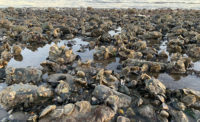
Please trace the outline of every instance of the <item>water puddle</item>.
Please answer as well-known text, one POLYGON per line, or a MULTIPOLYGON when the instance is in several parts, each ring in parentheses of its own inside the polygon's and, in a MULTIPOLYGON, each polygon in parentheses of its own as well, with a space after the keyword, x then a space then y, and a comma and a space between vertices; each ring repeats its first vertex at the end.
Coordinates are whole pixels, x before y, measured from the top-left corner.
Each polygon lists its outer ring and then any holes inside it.
POLYGON ((193 75, 171 75, 164 73, 163 74, 159 74, 159 76, 157 78, 166 85, 166 87, 171 89, 175 89, 190 88, 196 90, 200 90, 200 80, 197 76, 193 75))
POLYGON ((193 65, 192 69, 197 70, 195 71, 200 71, 200 61, 196 61, 198 62, 194 62, 193 65))
POLYGON ((0 83, 0 91, 1 91, 8 86, 7 85, 6 83, 5 83, 0 83))
POLYGON ((123 28, 119 27, 117 29, 109 31, 108 33, 112 36, 113 36, 117 35, 121 33, 122 29, 123 28))
POLYGON ((165 39, 161 44, 159 48, 161 49, 157 52, 159 53, 163 51, 165 51, 168 56, 167 62, 168 61, 170 61, 171 60, 169 52, 167 50, 167 45, 168 41, 165 39))
POLYGON ((120 58, 118 57, 117 57, 114 59, 116 60, 110 63, 106 66, 106 69, 112 70, 117 73, 121 72, 122 71, 117 69, 117 68, 120 64, 121 66, 120 62, 120 58))
POLYGON ((93 60, 93 56, 94 50, 89 50, 88 48, 83 52, 79 52, 80 48, 89 44, 88 42, 84 41, 80 38, 75 38, 71 40, 63 40, 57 43, 53 42, 42 47, 36 47, 36 50, 34 51, 31 50, 26 47, 22 50, 21 55, 21 60, 20 60, 17 58, 13 58, 9 61, 8 66, 8 67, 23 68, 27 67, 28 66, 34 67, 41 68, 40 63, 44 61, 45 61, 49 54, 50 47, 56 44, 59 46, 65 45, 66 47, 71 48, 72 48, 73 52, 81 57, 82 61, 91 60, 93 60), (70 42, 70 45, 72 42, 72 46, 71 47, 67 46, 70 42))

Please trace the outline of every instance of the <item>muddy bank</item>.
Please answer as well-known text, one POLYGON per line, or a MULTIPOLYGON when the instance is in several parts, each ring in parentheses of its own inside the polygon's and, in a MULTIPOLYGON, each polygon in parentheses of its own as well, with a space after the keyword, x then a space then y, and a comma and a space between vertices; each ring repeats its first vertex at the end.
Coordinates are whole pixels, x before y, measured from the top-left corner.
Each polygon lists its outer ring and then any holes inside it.
POLYGON ((111 9, 96 9, 89 7, 86 9, 65 8, 59 9, 50 8, 46 9, 16 8, 11 8, 0 9, 0 82, 0 100, 1 110, 0 119, 3 121, 81 121, 96 122, 115 121, 119 122, 142 121, 174 121, 181 122, 196 121, 200 116, 200 74, 199 70, 200 38, 200 10, 175 10, 167 9, 163 10, 111 9))

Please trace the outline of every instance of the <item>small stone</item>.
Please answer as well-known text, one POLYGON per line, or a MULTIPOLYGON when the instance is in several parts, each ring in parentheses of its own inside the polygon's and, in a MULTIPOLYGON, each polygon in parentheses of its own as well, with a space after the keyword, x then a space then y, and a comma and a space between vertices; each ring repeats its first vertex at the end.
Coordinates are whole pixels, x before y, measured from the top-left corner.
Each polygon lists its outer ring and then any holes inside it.
POLYGON ((39 118, 43 117, 49 113, 50 112, 56 109, 56 105, 50 105, 46 107, 41 113, 39 117, 39 118))
POLYGON ((187 106, 191 106, 190 105, 195 103, 196 101, 196 97, 193 95, 190 95, 186 96, 182 98, 182 102, 186 104, 187 106))
POLYGON ((103 85, 99 85, 97 86, 96 86, 92 94, 93 96, 100 100, 103 99, 105 99, 111 95, 115 95, 118 96, 119 100, 118 104, 116 105, 120 108, 122 107, 126 107, 130 106, 131 102, 131 97, 122 93, 115 91, 115 90, 103 85))
POLYGON ((68 83, 62 80, 60 81, 58 82, 60 82, 57 87, 56 86, 55 92, 60 95, 63 94, 69 93, 70 88, 68 83))
POLYGON ((75 104, 78 109, 79 112, 85 113, 91 110, 91 106, 89 102, 87 101, 79 101, 81 102, 76 102, 75 104))
POLYGON ((135 115, 135 114, 134 110, 130 107, 129 107, 126 112, 126 114, 130 117, 136 116, 135 115))
POLYGON ((38 115, 34 114, 35 115, 32 115, 29 117, 27 121, 32 122, 37 122, 38 115))
MULTIPOLYGON (((172 114, 175 119, 176 122, 189 122, 188 117, 183 113, 185 112, 179 111, 174 111, 172 114)), ((170 113, 170 115, 171 115, 171 114, 170 113)))
POLYGON ((78 71, 77 74, 79 77, 85 77, 85 73, 82 71, 78 71))
POLYGON ((5 50, 1 53, 1 59, 6 60, 4 61, 8 61, 12 58, 12 54, 9 52, 5 50))
POLYGON ((15 45, 13 47, 13 54, 16 55, 20 55, 21 53, 21 48, 19 46, 15 45))
POLYGON ((158 100, 160 100, 163 104, 165 102, 165 98, 163 96, 159 95, 157 95, 158 100))
POLYGON ((130 82, 126 84, 127 87, 132 88, 133 88, 137 85, 138 81, 134 80, 131 80, 130 82))
POLYGON ((151 72, 159 73, 161 69, 161 66, 158 64, 154 64, 156 65, 151 65, 150 69, 150 73, 151 72))
POLYGON ((186 109, 186 105, 185 107, 184 103, 180 102, 178 102, 177 105, 178 108, 183 111, 186 109))
POLYGON ((131 121, 127 118, 122 116, 118 116, 117 121, 118 122, 129 122, 131 121))
POLYGON ((169 117, 169 113, 167 111, 163 110, 161 110, 160 115, 164 117, 168 117, 167 118, 169 117))
POLYGON ((161 108, 164 110, 169 110, 169 108, 167 104, 166 103, 162 103, 161 108))
POLYGON ((158 54, 160 58, 168 58, 168 56, 166 52, 164 51, 162 51, 158 54))
POLYGON ((143 103, 142 97, 141 99, 140 97, 137 103, 137 106, 141 106, 143 103))
POLYGON ((57 118, 61 117, 64 113, 64 109, 56 109, 52 111, 50 115, 52 117, 57 118))
POLYGON ((179 60, 177 61, 175 66, 177 71, 180 72, 184 72, 182 73, 186 72, 185 65, 183 61, 181 60, 179 60))
POLYGON ((110 95, 106 100, 106 102, 110 104, 114 104, 118 103, 119 99, 119 97, 115 95, 110 95))
POLYGON ((150 67, 146 64, 143 64, 141 68, 142 73, 143 72, 147 72, 149 68, 150 67))
POLYGON ((120 109, 118 111, 119 114, 124 114, 124 110, 120 109))
POLYGON ((75 105, 73 104, 68 104, 64 106, 64 114, 68 116, 73 112, 75 105))
POLYGON ((119 87, 119 92, 129 95, 130 93, 129 89, 124 85, 123 85, 119 87))
POLYGON ((141 107, 138 109, 139 114, 145 117, 150 118, 154 118, 155 114, 155 112, 153 108, 153 106, 149 105, 145 105, 141 107))
POLYGON ((165 95, 166 91, 166 87, 165 86, 162 82, 157 79, 151 78, 153 79, 146 80, 145 82, 145 86, 146 90, 147 90, 151 93, 155 95, 159 95, 157 94, 161 95, 165 95))
POLYGON ((146 41, 138 41, 133 44, 137 51, 138 50, 142 50, 146 49, 147 46, 146 41))
POLYGON ((74 78, 74 81, 82 85, 86 86, 87 85, 87 81, 84 80, 80 78, 76 78, 75 80, 74 78))
POLYGON ((160 100, 155 100, 151 102, 153 103, 152 104, 156 106, 159 106, 161 104, 160 100))
POLYGON ((109 76, 110 75, 112 74, 112 70, 105 70, 104 73, 109 76))

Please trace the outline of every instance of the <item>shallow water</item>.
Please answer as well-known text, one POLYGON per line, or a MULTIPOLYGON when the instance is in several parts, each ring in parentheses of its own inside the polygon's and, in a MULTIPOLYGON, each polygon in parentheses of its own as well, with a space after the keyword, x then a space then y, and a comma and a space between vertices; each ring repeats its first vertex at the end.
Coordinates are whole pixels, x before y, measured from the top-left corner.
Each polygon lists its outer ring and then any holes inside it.
POLYGON ((171 89, 175 89, 190 88, 196 90, 200 90, 200 88, 198 84, 200 84, 200 78, 194 75, 171 75, 164 73, 163 74, 159 74, 158 79, 163 82, 166 86, 166 87, 171 89))
POLYGON ((197 71, 200 71, 200 61, 195 62, 192 64, 194 64, 193 69, 197 71))
POLYGON ((171 8, 194 9, 200 9, 200 1, 198 0, 0 0, 0 7, 11 7, 9 6, 16 7, 86 7, 91 6, 97 8, 144 8, 148 9, 157 8, 171 8))
MULTIPOLYGON (((20 61, 18 61, 14 58, 11 59, 8 64, 8 67, 24 68, 28 66, 41 68, 40 63, 43 63, 41 62, 45 61, 49 54, 50 47, 54 45, 55 43, 56 42, 51 42, 53 43, 47 44, 42 47, 38 47, 37 50, 33 51, 27 48, 23 49, 21 53, 22 57, 22 60, 20 61)), ((71 48, 67 46, 67 43, 72 42, 74 43, 72 47, 71 47, 74 53, 80 56, 83 61, 86 61, 88 59, 92 59, 93 57, 93 52, 95 51, 87 49, 84 53, 78 52, 77 52, 81 47, 81 45, 88 45, 89 43, 84 41, 80 38, 75 38, 71 40, 61 40, 60 42, 56 43, 59 46, 66 45, 67 48, 71 48)))
POLYGON ((119 27, 117 29, 109 31, 108 33, 112 36, 113 36, 117 35, 121 33, 122 29, 123 28, 119 27))

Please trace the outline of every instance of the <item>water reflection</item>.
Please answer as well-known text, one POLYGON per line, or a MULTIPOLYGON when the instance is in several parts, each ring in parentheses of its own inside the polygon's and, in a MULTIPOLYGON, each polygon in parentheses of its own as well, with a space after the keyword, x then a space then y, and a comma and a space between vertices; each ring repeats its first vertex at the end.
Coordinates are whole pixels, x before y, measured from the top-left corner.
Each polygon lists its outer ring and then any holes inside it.
POLYGON ((113 70, 115 70, 113 71, 118 73, 122 71, 120 70, 117 69, 117 68, 120 64, 121 66, 120 62, 120 58, 118 56, 117 58, 116 56, 115 61, 111 62, 112 63, 107 64, 106 69, 113 70))
POLYGON ((19 56, 15 56, 9 61, 8 66, 12 67, 21 68, 29 66, 41 68, 40 63, 44 61, 45 61, 49 54, 50 47, 56 44, 59 46, 65 45, 68 48, 72 48, 73 52, 81 57, 82 60, 85 61, 91 59, 93 59, 93 56, 94 50, 85 49, 87 50, 84 52, 78 52, 82 46, 85 46, 89 44, 89 43, 84 41, 80 38, 75 38, 71 40, 62 40, 58 42, 52 42, 52 43, 41 46, 42 45, 36 45, 28 46, 24 48, 19 56), (72 43, 73 45, 71 47, 67 46, 68 43, 72 43))
POLYGON ((157 74, 153 76, 159 79, 159 80, 165 84, 167 88, 174 89, 189 88, 197 90, 200 90, 200 84, 199 86, 200 82, 199 77, 198 77, 194 75, 186 75, 174 74, 170 74, 170 75, 166 73, 160 73, 162 74, 157 74))
POLYGON ((14 55, 14 59, 17 61, 21 62, 23 60, 23 56, 21 54, 19 55, 14 55))
POLYGON ((198 62, 194 62, 193 65, 193 69, 197 71, 200 71, 200 61, 196 61, 198 62))
POLYGON ((113 36, 117 35, 121 33, 122 29, 123 28, 119 27, 117 29, 109 31, 108 33, 112 36, 113 36))

